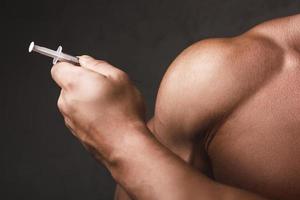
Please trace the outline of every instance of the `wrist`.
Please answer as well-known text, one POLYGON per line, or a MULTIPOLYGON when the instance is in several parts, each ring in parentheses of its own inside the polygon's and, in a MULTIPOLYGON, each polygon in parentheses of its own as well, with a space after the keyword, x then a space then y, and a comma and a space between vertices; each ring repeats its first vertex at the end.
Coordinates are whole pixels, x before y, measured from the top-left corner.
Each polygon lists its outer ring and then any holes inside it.
POLYGON ((128 124, 127 128, 122 129, 120 135, 114 144, 111 153, 109 160, 106 166, 116 181, 120 180, 121 177, 124 178, 124 176, 132 165, 131 164, 137 160, 142 160, 139 158, 147 153, 145 153, 155 142, 150 131, 144 123, 142 124, 136 123, 134 124, 128 124))
POLYGON ((141 147, 145 146, 148 141, 151 140, 151 133, 144 122, 140 121, 135 121, 137 122, 132 122, 124 124, 125 125, 120 125, 107 133, 108 140, 104 143, 102 142, 104 148, 103 149, 104 157, 106 166, 109 170, 113 168, 119 167, 125 162, 137 153, 138 153, 141 147))

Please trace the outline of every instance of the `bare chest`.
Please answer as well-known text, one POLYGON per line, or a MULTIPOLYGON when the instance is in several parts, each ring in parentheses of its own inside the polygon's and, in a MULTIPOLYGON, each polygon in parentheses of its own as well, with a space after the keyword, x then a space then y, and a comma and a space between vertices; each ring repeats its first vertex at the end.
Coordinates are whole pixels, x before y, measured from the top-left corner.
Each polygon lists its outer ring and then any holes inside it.
POLYGON ((289 200, 300 199, 300 78, 300 74, 290 73, 285 73, 269 83, 236 109, 231 114, 221 125, 216 132, 208 151, 214 176, 217 181, 237 187, 242 188, 276 199, 284 199, 289 200))

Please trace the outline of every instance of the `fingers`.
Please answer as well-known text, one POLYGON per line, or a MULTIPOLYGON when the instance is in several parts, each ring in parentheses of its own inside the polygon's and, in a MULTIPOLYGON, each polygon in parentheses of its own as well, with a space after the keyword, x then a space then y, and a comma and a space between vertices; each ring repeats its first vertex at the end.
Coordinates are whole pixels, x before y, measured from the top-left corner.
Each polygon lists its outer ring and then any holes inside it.
POLYGON ((78 136, 77 132, 72 128, 75 127, 73 123, 70 119, 71 118, 66 117, 64 118, 65 124, 66 126, 75 137, 79 137, 78 136))
POLYGON ((57 102, 57 106, 59 110, 64 117, 68 117, 68 113, 67 115, 68 112, 65 99, 64 91, 62 90, 61 89, 60 95, 57 102))
POLYGON ((122 73, 122 71, 114 67, 108 63, 102 60, 97 60, 89 56, 85 55, 81 56, 79 56, 79 61, 81 66, 88 69, 98 73, 102 74, 107 77, 114 77, 118 75, 120 74, 118 73, 122 73))
POLYGON ((77 136, 76 131, 72 128, 75 127, 73 123, 70 119, 70 116, 68 114, 70 110, 70 107, 69 109, 66 102, 66 98, 63 90, 61 90, 61 92, 57 102, 57 107, 58 105, 59 110, 63 116, 64 118, 65 124, 70 131, 71 131, 74 136, 77 136))
MULTIPOLYGON (((57 84, 62 88, 66 90, 69 90, 75 87, 75 86, 79 84, 77 83, 84 79, 88 79, 91 78, 87 76, 91 75, 95 75, 95 73, 91 71, 81 67, 76 66, 66 62, 61 62, 57 64, 56 64, 52 67, 51 72, 52 77, 57 84)), ((104 76, 98 73, 96 74, 104 78, 104 76)))
POLYGON ((76 66, 69 63, 64 62, 60 62, 60 63, 54 65, 51 70, 51 74, 53 79, 60 87, 65 89, 72 88, 73 85, 80 75, 80 74, 82 71, 82 69, 81 68, 76 66))

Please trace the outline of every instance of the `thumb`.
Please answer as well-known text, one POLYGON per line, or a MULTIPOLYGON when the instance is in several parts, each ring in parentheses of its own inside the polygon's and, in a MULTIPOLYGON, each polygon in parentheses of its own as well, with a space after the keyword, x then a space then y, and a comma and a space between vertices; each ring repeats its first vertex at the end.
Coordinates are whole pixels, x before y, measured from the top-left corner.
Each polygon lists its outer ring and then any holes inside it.
POLYGON ((88 69, 97 73, 99 73, 107 77, 112 75, 114 73, 115 69, 115 68, 105 61, 101 60, 97 60, 92 57, 87 55, 82 55, 84 56, 79 56, 79 62, 82 67, 88 69))

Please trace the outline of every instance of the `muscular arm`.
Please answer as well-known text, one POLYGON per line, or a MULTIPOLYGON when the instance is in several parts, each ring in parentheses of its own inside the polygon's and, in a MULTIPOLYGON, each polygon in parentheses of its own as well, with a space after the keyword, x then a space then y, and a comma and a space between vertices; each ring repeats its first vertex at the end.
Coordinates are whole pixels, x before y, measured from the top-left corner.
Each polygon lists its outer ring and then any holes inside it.
MULTIPOLYGON (((279 52, 274 51, 275 47, 268 39, 249 34, 240 38, 209 40, 200 42, 185 50, 171 65, 163 79, 158 93, 155 111, 155 115, 150 123, 150 129, 146 130, 146 135, 153 134, 156 138, 148 137, 143 138, 135 145, 130 145, 133 152, 135 148, 145 150, 131 156, 130 162, 126 162, 125 167, 126 174, 121 175, 117 172, 116 180, 134 197, 138 199, 195 199, 199 198, 208 199, 262 199, 259 197, 242 190, 220 184, 209 179, 190 165, 194 137, 203 133, 206 128, 215 124, 219 119, 226 115, 247 98, 272 76, 273 67, 280 61, 279 52), (136 169, 132 173, 136 178, 130 178, 130 172, 132 168, 136 169), (257 70, 256 65, 264 64, 264 68, 257 70), (134 181, 144 184, 134 185, 134 181), (271 56, 261 56, 262 53, 271 56)), ((119 187, 116 199, 121 200, 130 199, 124 190, 119 187)))
MULTIPOLYGON (((115 190, 114 199, 115 200, 132 200, 132 199, 126 191, 118 184, 117 185, 115 190)), ((153 128, 153 119, 151 119, 147 124, 147 126, 152 133, 154 136, 155 134, 153 128)))

